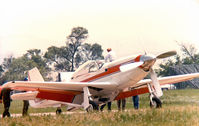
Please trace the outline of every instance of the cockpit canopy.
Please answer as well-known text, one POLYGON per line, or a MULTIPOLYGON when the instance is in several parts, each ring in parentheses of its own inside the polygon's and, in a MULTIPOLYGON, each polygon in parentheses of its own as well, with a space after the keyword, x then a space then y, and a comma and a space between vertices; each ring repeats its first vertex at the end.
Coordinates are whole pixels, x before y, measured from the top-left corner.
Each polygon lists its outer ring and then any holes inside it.
POLYGON ((88 73, 95 72, 100 69, 101 69, 104 64, 104 60, 96 60, 98 61, 92 60, 90 60, 86 62, 77 69, 74 74, 73 77, 77 77, 84 74, 88 73))

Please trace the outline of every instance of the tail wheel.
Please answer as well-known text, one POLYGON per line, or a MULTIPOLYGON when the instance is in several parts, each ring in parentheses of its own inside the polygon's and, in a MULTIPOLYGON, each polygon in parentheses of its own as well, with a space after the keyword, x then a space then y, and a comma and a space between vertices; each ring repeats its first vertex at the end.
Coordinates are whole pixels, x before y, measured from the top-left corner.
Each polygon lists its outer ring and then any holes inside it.
POLYGON ((162 107, 162 103, 161 100, 159 98, 155 97, 152 98, 152 102, 150 101, 150 106, 151 108, 161 108, 162 107), (153 103, 152 103, 153 102, 153 103))

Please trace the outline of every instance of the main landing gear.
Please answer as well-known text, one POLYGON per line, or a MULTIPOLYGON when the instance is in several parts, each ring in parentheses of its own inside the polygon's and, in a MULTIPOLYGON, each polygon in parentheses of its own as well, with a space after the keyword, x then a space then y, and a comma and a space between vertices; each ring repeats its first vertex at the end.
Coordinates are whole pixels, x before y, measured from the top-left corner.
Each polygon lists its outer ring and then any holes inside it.
POLYGON ((151 101, 150 99, 150 107, 153 108, 161 108, 162 107, 162 103, 160 99, 156 97, 153 97, 151 101))
POLYGON ((148 86, 148 87, 150 95, 149 98, 150 96, 150 107, 153 108, 161 108, 162 107, 162 103, 160 99, 156 96, 155 91, 149 83, 148 86))
POLYGON ((85 110, 88 112, 98 111, 99 109, 99 105, 97 105, 94 101, 90 100, 89 99, 89 104, 90 104, 88 108, 85 110))

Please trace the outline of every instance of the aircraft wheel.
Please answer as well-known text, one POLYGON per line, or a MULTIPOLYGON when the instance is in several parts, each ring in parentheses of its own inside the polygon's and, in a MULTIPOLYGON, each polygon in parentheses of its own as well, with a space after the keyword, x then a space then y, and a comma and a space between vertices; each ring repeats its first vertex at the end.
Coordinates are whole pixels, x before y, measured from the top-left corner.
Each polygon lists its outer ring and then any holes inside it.
POLYGON ((61 108, 57 108, 56 113, 57 115, 62 113, 62 112, 61 108))
POLYGON ((93 108, 93 110, 97 110, 98 111, 99 110, 99 106, 93 101, 91 101, 90 99, 89 104, 91 104, 93 108))
POLYGON ((161 108, 162 107, 162 103, 160 99, 156 97, 153 97, 152 99, 153 105, 150 100, 150 107, 153 108, 161 108))
POLYGON ((90 104, 88 108, 85 110, 88 112, 92 112, 93 110, 93 106, 90 104))

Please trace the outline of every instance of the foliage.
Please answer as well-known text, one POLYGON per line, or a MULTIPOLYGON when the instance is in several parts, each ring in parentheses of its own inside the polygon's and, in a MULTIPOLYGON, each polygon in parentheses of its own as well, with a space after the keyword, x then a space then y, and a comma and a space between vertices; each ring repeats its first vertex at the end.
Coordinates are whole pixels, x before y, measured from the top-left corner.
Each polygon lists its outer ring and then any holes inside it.
POLYGON ((169 59, 166 63, 165 60, 163 64, 162 62, 159 66, 160 66, 159 75, 162 76, 160 75, 166 76, 171 75, 171 72, 169 71, 169 67, 177 65, 181 65, 194 64, 199 64, 199 54, 195 53, 197 52, 197 48, 196 50, 195 46, 192 45, 180 44, 182 53, 183 53, 183 56, 182 57, 178 55, 176 55, 174 59, 169 59))
MULTIPOLYGON (((174 70, 173 72, 173 68, 175 68, 175 66, 187 65, 194 64, 199 64, 199 53, 197 53, 197 50, 195 46, 187 44, 179 44, 181 48, 181 50, 183 54, 181 57, 178 55, 175 56, 174 59, 169 59, 166 63, 165 61, 159 65, 160 69, 159 68, 158 74, 161 76, 169 76, 174 75, 176 74, 174 70)), ((187 83, 183 82, 179 83, 181 84, 176 84, 177 88, 184 88, 188 87, 187 83)))
POLYGON ((88 60, 98 60, 103 59, 102 53, 103 51, 101 47, 101 45, 97 44, 98 43, 92 44, 85 43, 78 47, 78 50, 77 50, 73 60, 72 59, 71 54, 71 50, 70 52, 67 46, 58 47, 52 46, 47 49, 47 51, 44 56, 49 64, 53 64, 56 70, 67 71, 72 71, 72 68, 74 71, 74 65, 77 69, 78 66, 82 64, 88 60), (73 63, 73 68, 72 66, 73 63))
POLYGON ((88 30, 82 27, 77 27, 73 28, 71 33, 67 38, 66 46, 67 48, 67 53, 68 51, 67 56, 69 57, 68 59, 70 60, 67 60, 71 63, 71 67, 70 71, 74 71, 75 63, 76 56, 79 49, 79 48, 88 36, 88 30))
MULTIPOLYGON (((46 77, 51 68, 61 71, 73 71, 78 67, 82 64, 88 60, 99 60, 105 58, 101 55, 103 51, 100 45, 96 43, 94 44, 82 43, 87 39, 88 35, 88 30, 82 27, 74 27, 71 32, 71 34, 67 36, 66 46, 59 47, 53 46, 52 46, 48 48, 44 55, 41 54, 41 50, 37 49, 32 49, 27 51, 27 53, 20 57, 16 58, 12 56, 8 57, 10 58, 5 58, 3 62, 0 66, 0 83, 5 82, 3 81, 17 80, 21 80, 26 76, 27 76, 25 71, 32 69, 33 67, 37 67, 43 76, 46 77)), ((50 78, 45 78, 48 79, 50 78)))
POLYGON ((167 76, 171 75, 170 68, 171 66, 180 65, 182 64, 182 60, 181 62, 180 57, 181 56, 177 55, 173 57, 175 58, 173 59, 168 59, 168 61, 160 64, 159 65, 160 68, 158 72, 158 75, 163 76, 167 76))
POLYGON ((3 67, 4 66, 0 65, 0 76, 1 78, 3 71, 4 73, 3 67))
POLYGON ((4 67, 6 72, 4 74, 1 79, 1 83, 3 83, 3 81, 23 80, 27 75, 27 70, 29 70, 35 67, 37 67, 44 76, 46 76, 48 71, 51 69, 46 65, 46 60, 42 58, 41 51, 37 49, 31 49, 33 50, 28 50, 27 53, 22 56, 18 58, 14 58, 10 57, 9 58, 5 58, 3 64, 4 67))

